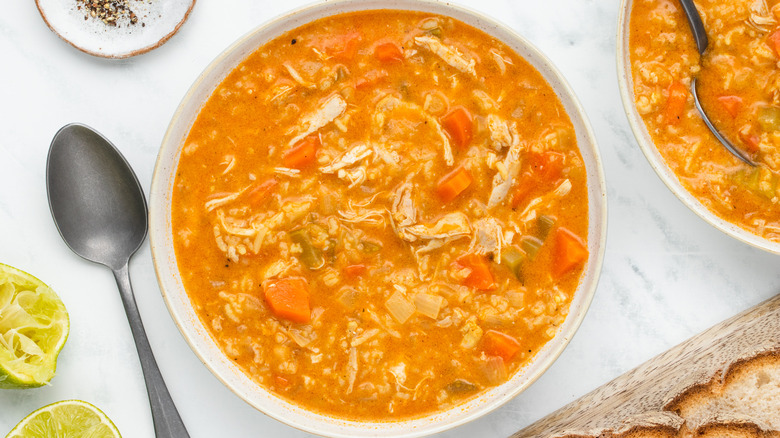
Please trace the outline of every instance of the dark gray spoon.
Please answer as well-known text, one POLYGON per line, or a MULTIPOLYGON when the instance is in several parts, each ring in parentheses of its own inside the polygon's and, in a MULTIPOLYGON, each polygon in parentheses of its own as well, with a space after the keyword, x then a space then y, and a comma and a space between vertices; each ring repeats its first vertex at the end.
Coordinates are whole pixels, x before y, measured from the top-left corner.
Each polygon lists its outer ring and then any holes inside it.
MULTIPOLYGON (((704 54, 708 46, 708 38, 700 16, 693 0, 680 0, 682 6, 684 10, 700 55, 704 54)), ((698 97, 696 77, 694 77, 691 83, 691 89, 694 99, 695 105, 705 123, 709 129, 714 135, 731 153, 742 161, 752 166, 757 166, 749 157, 733 145, 728 139, 723 136, 713 124, 702 107, 698 97)))
POLYGON ((109 267, 114 273, 139 356, 150 401, 155 432, 158 438, 189 438, 188 433, 171 398, 155 360, 145 332, 132 290, 128 270, 129 260, 142 244, 147 234, 147 206, 143 191, 134 173, 120 152, 104 137, 84 124, 69 124, 60 129, 53 138, 48 155, 46 176, 49 205, 58 231, 70 249, 83 258, 109 267))

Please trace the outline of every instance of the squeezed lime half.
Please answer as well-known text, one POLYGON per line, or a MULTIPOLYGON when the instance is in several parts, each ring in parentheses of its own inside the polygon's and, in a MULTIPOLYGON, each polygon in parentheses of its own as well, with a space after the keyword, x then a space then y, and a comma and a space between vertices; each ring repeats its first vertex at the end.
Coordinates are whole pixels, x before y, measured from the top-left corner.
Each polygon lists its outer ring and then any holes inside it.
POLYGON ((65 400, 48 405, 33 412, 24 418, 5 438, 122 438, 114 423, 98 408, 87 402, 76 400, 65 400))
POLYGON ((0 388, 13 388, 36 387, 47 384, 55 374, 57 357, 67 339, 69 331, 69 319, 65 306, 53 290, 34 276, 8 265, 0 264, 0 388))

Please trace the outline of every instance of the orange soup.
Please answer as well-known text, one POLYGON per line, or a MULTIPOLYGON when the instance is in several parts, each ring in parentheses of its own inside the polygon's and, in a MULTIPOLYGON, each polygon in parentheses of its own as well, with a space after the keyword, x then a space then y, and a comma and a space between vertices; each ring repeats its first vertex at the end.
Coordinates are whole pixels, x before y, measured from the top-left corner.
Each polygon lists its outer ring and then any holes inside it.
POLYGON ((480 31, 448 17, 400 11, 371 11, 324 18, 286 33, 251 54, 227 76, 204 105, 182 148, 175 180, 172 215, 176 256, 184 285, 199 316, 225 354, 264 388, 308 409, 337 417, 380 421, 412 417, 446 409, 510 379, 554 336, 564 321, 587 260, 588 203, 585 168, 571 122, 558 98, 539 73, 507 46, 480 31))
POLYGON ((775 242, 780 242, 780 193, 778 183, 780 168, 780 45, 780 4, 775 0, 700 0, 696 2, 708 34, 709 45, 704 57, 700 58, 679 0, 634 0, 630 20, 630 58, 636 107, 661 155, 684 187, 714 214, 752 233, 775 242), (696 109, 690 89, 693 77, 697 77, 697 90, 703 106, 718 128, 737 147, 757 163, 756 168, 744 163, 727 151, 707 128, 696 109))

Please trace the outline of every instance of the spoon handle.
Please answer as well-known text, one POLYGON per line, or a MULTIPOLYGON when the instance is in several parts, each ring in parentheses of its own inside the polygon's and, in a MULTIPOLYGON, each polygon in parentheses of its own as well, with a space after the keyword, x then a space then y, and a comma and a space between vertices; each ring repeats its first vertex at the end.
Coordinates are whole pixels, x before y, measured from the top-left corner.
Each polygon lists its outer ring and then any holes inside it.
POLYGON ((145 332, 133 293, 128 270, 128 262, 118 269, 112 269, 117 283, 140 360, 150 402, 156 438, 190 438, 185 427, 170 395, 158 367, 145 332))
POLYGON ((708 38, 700 15, 693 1, 694 0, 679 0, 684 10, 696 44, 697 45, 697 49, 700 54, 704 54, 705 51, 708 45, 708 38))

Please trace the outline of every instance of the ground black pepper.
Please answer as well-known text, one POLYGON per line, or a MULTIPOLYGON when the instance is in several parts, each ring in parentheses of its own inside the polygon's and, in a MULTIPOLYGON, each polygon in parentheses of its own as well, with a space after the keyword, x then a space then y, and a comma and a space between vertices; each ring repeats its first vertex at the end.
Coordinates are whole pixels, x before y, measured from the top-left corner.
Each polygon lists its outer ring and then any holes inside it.
POLYGON ((120 26, 120 22, 125 21, 131 25, 138 24, 138 17, 129 5, 133 0, 76 0, 79 10, 85 11, 84 19, 87 20, 91 17, 102 21, 106 24, 112 26, 120 26))

